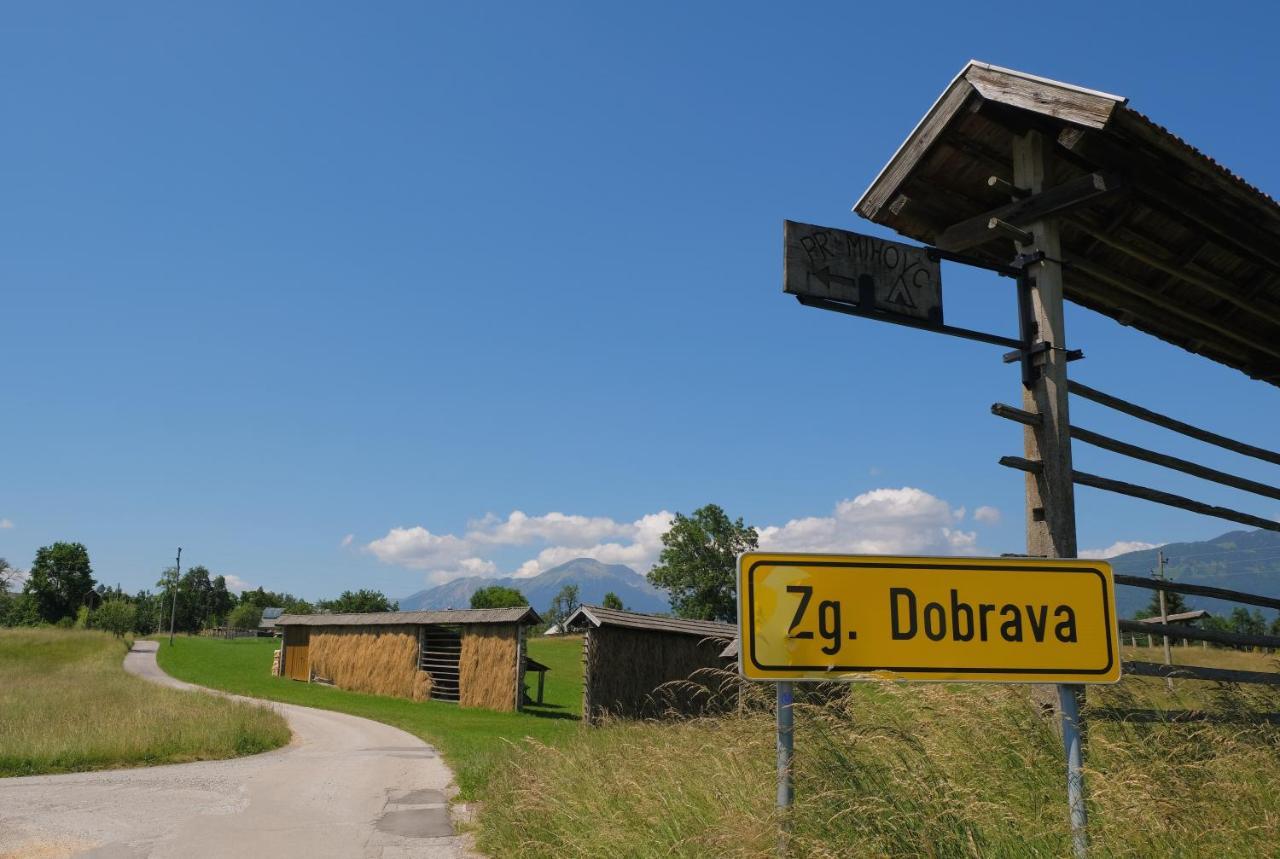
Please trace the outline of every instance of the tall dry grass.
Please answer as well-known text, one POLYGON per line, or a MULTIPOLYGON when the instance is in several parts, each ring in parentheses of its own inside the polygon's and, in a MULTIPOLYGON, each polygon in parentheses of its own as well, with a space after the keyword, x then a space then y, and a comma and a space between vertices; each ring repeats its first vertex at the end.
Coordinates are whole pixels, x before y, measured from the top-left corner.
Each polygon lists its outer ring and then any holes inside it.
MULTIPOLYGON (((797 706, 796 804, 787 828, 790 853, 795 856, 1059 857, 1070 853, 1065 796, 1065 767, 1056 725, 1025 687, 990 685, 956 686, 876 683, 826 690, 797 706)), ((774 806, 774 727, 765 688, 755 686, 748 707, 741 714, 673 723, 618 723, 580 735, 561 748, 530 745, 517 754, 508 772, 494 778, 478 824, 479 844, 495 856, 771 856, 775 852, 782 823, 774 806)), ((1180 680, 1171 697, 1160 680, 1135 679, 1089 690, 1088 781, 1094 856, 1280 856, 1280 727, 1263 719, 1280 711, 1280 695, 1266 687, 1237 687, 1180 680)))
POLYGON ((312 674, 346 690, 423 700, 429 695, 430 679, 418 668, 418 643, 416 627, 385 625, 387 626, 312 627, 309 642, 309 663, 312 674))
POLYGON ((516 710, 518 627, 514 624, 495 624, 491 625, 469 625, 463 628, 459 661, 460 706, 484 708, 502 711, 516 710))
POLYGON ((128 645, 104 632, 50 630, 0 630, 0 776, 76 771, 231 757, 263 751, 288 743, 291 733, 281 716, 267 709, 199 693, 164 688, 125 673, 121 665, 128 645))

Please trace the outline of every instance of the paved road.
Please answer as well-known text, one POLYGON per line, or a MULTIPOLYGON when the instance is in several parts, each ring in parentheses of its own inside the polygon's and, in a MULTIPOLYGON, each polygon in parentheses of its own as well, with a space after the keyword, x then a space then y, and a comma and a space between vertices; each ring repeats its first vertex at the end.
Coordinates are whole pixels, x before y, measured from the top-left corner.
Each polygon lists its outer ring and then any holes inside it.
MULTIPOLYGON (((445 794, 453 776, 432 748, 408 733, 366 719, 293 705, 270 704, 286 717, 294 735, 290 745, 274 752, 232 760, 66 775, 0 779, 0 858, 85 856, 106 859, 198 859, 202 857, 269 857, 273 859, 389 859, 469 856, 463 838, 453 836, 445 794)), ((155 663, 156 643, 143 641, 126 658, 125 669, 152 681, 177 688, 198 689, 163 674, 155 663)))

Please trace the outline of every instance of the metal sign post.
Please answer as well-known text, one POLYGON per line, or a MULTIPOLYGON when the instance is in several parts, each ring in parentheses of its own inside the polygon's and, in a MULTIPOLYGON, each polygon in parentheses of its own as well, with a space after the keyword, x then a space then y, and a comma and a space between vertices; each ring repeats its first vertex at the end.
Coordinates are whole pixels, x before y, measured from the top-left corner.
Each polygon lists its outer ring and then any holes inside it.
POLYGON ((777 682, 777 806, 784 812, 791 807, 794 797, 792 770, 794 746, 793 686, 790 681, 777 682))

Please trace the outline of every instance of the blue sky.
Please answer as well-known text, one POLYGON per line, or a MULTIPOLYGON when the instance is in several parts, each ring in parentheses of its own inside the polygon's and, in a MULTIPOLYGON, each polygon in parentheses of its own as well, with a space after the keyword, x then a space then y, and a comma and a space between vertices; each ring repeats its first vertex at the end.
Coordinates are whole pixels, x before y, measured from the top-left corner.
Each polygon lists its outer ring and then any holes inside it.
MULTIPOLYGON (((918 118, 970 57, 1115 93, 1276 196, 1277 13, 1247 4, 1078 4, 1037 25, 1007 6, 779 4, 336 4, 295 3, 8 5, 0 26, 0 248, 0 405, 0 556, 26 567, 38 546, 61 539, 85 542, 101 580, 149 587, 175 552, 243 582, 315 597, 364 586, 400 596, 462 572, 533 572, 579 549, 644 567, 667 514, 713 501, 770 532, 774 545, 996 552, 1022 549, 1022 479, 995 461, 1022 448, 1018 429, 987 414, 990 402, 1018 400, 1017 368, 1000 363, 1000 349, 807 310, 781 293, 781 221, 786 218, 879 233, 849 209, 918 118)), ((1278 392, 1076 308, 1068 316, 1068 338, 1089 357, 1071 368, 1082 381, 1255 443, 1277 447, 1278 392)), ((1233 526, 1081 488, 1078 494, 1080 546, 1206 538, 1233 526)), ((1274 483, 1276 470, 1075 402, 1076 423, 1274 483)), ((948 321, 1012 331, 1014 299, 1006 281, 948 267, 948 321)), ((1079 447, 1077 466, 1276 517, 1280 506, 1079 447)))

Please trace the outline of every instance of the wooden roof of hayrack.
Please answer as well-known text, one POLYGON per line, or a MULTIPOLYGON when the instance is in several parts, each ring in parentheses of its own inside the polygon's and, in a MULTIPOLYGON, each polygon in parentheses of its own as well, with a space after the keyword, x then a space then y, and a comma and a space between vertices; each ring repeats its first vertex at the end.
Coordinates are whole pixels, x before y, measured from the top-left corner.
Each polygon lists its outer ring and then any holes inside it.
POLYGON ((277 622, 277 626, 348 626, 371 625, 452 625, 507 623, 520 623, 535 624, 540 622, 539 616, 530 606, 510 608, 358 613, 332 614, 285 614, 277 622))
POLYGON ((614 609, 591 605, 582 605, 564 622, 567 628, 581 628, 585 623, 595 627, 608 626, 690 635, 726 640, 736 637, 738 628, 734 625, 715 621, 693 620, 614 609))
POLYGON ((948 86, 856 204, 858 214, 918 241, 999 264, 1008 264, 1018 253, 1012 239, 987 227, 990 215, 1017 225, 1050 215, 1061 220, 1066 298, 1125 324, 1273 384, 1280 384, 1280 206, 1271 197, 1130 107, 1126 98, 972 61, 948 86), (1055 142, 1055 174, 1037 198, 1011 198, 1013 138, 1034 130, 1055 142))

